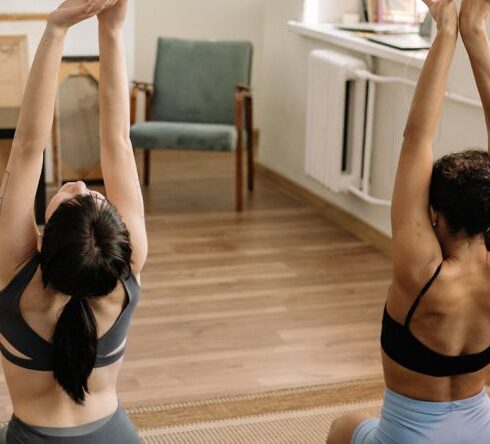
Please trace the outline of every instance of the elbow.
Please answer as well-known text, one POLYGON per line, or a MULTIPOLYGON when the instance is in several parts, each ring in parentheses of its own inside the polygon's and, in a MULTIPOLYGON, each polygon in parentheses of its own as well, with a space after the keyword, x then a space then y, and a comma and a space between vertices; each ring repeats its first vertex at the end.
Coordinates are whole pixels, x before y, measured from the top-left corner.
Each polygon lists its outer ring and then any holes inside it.
POLYGON ((107 151, 132 152, 133 150, 131 139, 129 137, 125 137, 107 138, 101 137, 101 149, 107 151))
POLYGON ((417 132, 413 132, 406 129, 403 134, 403 144, 404 146, 408 144, 417 144, 417 142, 419 139, 420 138, 418 133, 417 132))
POLYGON ((405 128, 403 135, 404 142, 422 143, 429 142, 431 143, 432 139, 432 133, 419 125, 409 122, 405 128))
POLYGON ((18 137, 17 134, 12 144, 12 150, 24 157, 30 157, 28 156, 38 155, 43 153, 48 143, 43 143, 38 140, 34 139, 30 137, 18 137))
POLYGON ((404 129, 403 136, 404 139, 409 139, 416 138, 420 133, 420 128, 417 127, 419 126, 411 122, 408 122, 404 129))

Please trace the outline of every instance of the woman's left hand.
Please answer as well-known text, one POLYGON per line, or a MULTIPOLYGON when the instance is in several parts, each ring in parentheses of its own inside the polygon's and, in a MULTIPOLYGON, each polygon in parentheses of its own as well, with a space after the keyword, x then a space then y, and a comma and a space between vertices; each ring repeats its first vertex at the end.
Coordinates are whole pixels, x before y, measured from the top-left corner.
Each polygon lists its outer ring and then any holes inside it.
POLYGON ((126 17, 128 6, 128 0, 116 0, 116 2, 111 6, 105 9, 100 13, 98 15, 99 22, 101 25, 111 29, 120 29, 123 25, 126 17))
POLYGON ((428 7, 432 16, 437 24, 438 31, 444 31, 452 33, 458 33, 458 24, 459 20, 458 13, 454 0, 423 0, 428 7))

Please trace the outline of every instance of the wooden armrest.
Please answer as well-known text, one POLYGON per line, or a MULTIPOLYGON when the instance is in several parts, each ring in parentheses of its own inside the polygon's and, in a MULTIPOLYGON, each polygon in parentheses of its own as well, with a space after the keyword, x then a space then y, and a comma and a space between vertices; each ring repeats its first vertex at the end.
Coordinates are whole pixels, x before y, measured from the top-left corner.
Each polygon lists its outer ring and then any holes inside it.
POLYGON ((133 88, 136 88, 140 90, 152 89, 153 87, 153 83, 137 81, 132 81, 133 88))
POLYGON ((250 85, 242 84, 238 84, 236 87, 236 93, 241 95, 244 97, 252 97, 252 91, 250 85))
POLYGON ((236 88, 238 89, 236 90, 240 90, 251 91, 251 86, 246 84, 238 84, 236 88))
POLYGON ((247 101, 252 100, 253 96, 252 93, 251 88, 249 85, 243 84, 239 84, 236 88, 236 100, 245 100, 247 101))

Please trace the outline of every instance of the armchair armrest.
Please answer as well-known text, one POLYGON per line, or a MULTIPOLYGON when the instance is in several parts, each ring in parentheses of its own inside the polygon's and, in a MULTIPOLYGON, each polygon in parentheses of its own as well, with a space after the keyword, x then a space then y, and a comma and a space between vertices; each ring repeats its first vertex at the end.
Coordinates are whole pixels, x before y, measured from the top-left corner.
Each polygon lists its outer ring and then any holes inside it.
POLYGON ((131 82, 133 86, 134 87, 138 87, 136 88, 144 89, 148 88, 149 89, 153 88, 153 83, 138 81, 133 81, 131 82))
POLYGON ((136 81, 132 81, 131 98, 131 126, 136 122, 137 100, 138 92, 145 92, 145 121, 150 120, 151 109, 152 105, 153 93, 153 84, 151 83, 136 81))
POLYGON ((251 86, 247 84, 242 83, 237 85, 237 89, 242 90, 251 91, 251 86))
POLYGON ((237 95, 241 93, 242 97, 248 97, 252 98, 252 90, 250 86, 251 85, 243 84, 238 84, 236 87, 236 93, 237 95))

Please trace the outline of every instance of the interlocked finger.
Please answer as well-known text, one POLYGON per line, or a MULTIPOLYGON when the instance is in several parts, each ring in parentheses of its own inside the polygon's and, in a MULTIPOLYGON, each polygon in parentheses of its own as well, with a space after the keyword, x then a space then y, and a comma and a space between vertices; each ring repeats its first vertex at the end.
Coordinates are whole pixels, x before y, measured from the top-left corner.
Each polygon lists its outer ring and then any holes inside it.
POLYGON ((107 0, 90 0, 88 1, 89 7, 88 5, 87 13, 91 15, 95 15, 99 13, 103 10, 104 10, 106 6, 107 0))
POLYGON ((99 12, 100 12, 113 6, 117 3, 118 0, 105 0, 105 1, 101 8, 99 12))
POLYGON ((118 1, 119 0, 108 0, 104 8, 104 9, 109 8, 115 5, 118 1))

